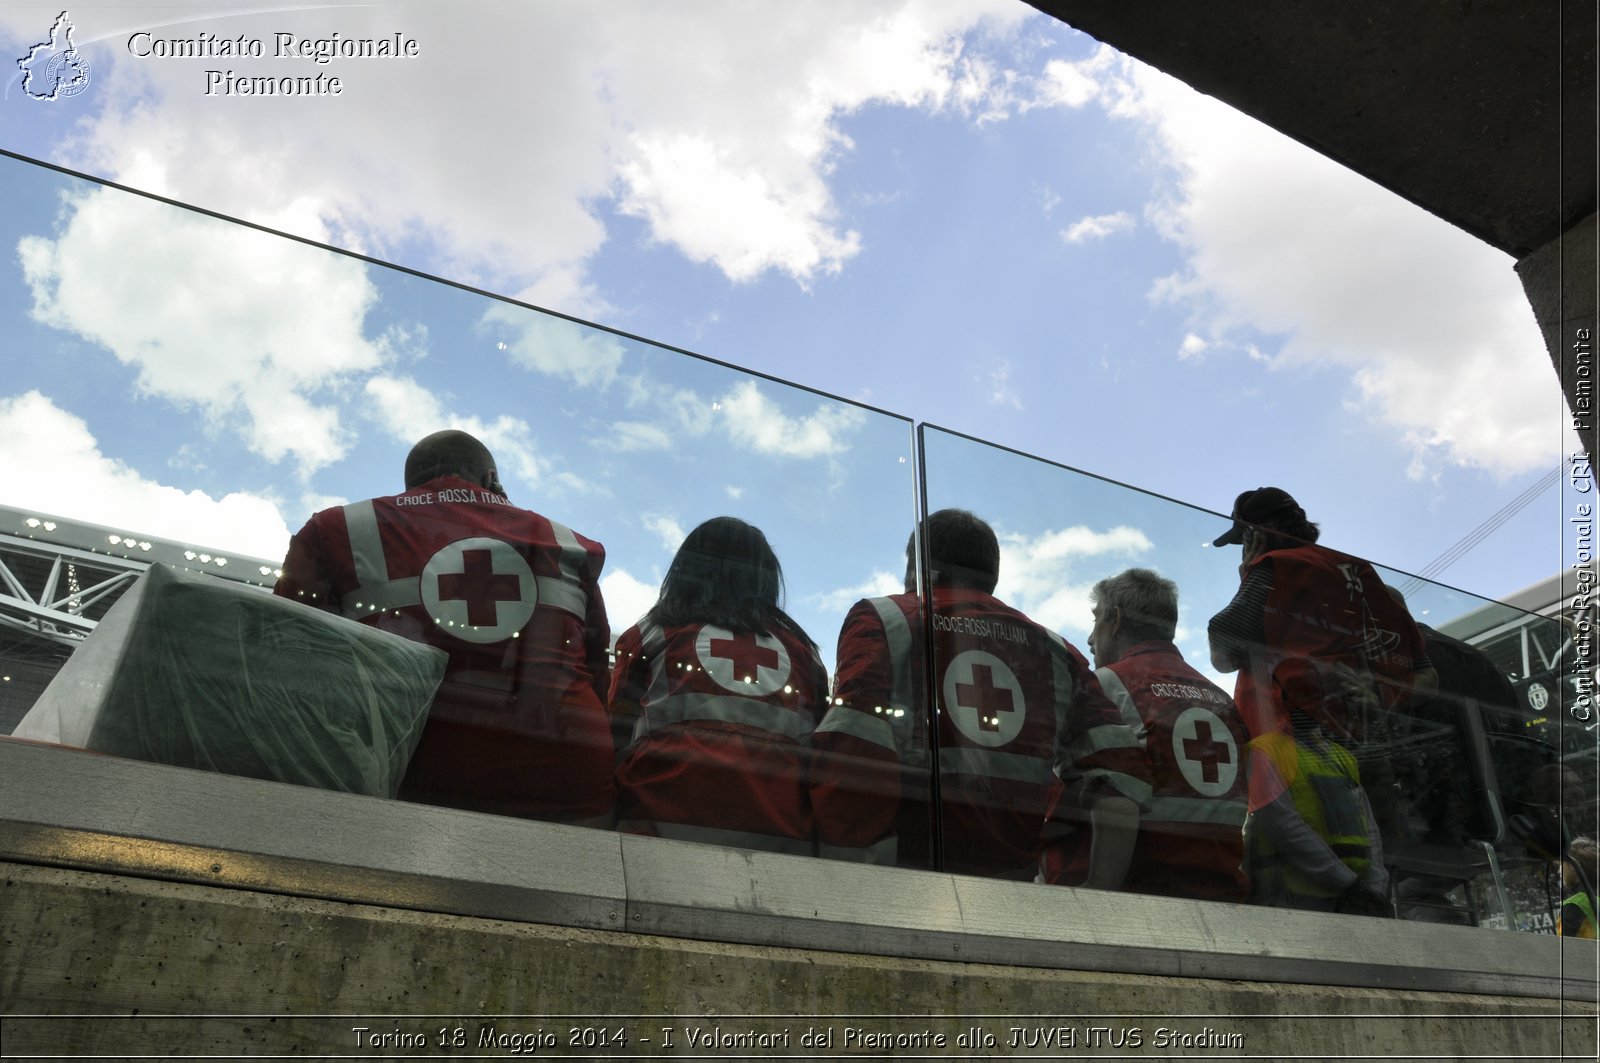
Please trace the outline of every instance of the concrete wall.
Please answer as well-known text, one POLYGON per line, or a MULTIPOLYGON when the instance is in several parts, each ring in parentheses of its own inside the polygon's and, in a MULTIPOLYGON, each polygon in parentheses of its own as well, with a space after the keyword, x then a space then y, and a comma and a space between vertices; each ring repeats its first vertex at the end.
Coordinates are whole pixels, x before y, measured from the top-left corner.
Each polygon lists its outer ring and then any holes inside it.
MULTIPOLYGON (((463 1036, 474 1053, 487 1028, 500 1037, 550 1032, 559 1042, 537 1054, 660 1055, 663 1026, 681 1053, 692 1029, 735 1036, 766 1032, 772 1042, 712 1051, 715 1058, 843 1054, 968 1057, 956 1039, 976 1026, 996 1039, 987 1054, 1115 1055, 1161 1058, 1229 1054, 1264 1058, 1368 1055, 1595 1059, 1594 1008, 1552 1000, 1016 968, 717 943, 471 918, 45 867, 0 864, 0 916, 4 929, 0 995, 5 1054, 345 1054, 410 1058, 443 1050, 373 1045, 377 1035, 463 1036), (877 1034, 944 1034, 947 1044, 892 1051, 845 1040, 851 1029, 877 1034), (1011 1048, 1012 1028, 1074 1030, 1075 1049, 1011 1048), (569 1049, 574 1029, 626 1034, 628 1045, 569 1049), (1157 1047, 1160 1028, 1199 1037, 1194 1046, 1157 1047), (799 1044, 805 1032, 832 1029, 832 1050, 799 1044), (1096 1025, 1124 1047, 1086 1048, 1096 1025)), ((512 1054, 519 1042, 498 1040, 494 1052, 512 1054)))
POLYGON ((1597 247, 1597 214, 1592 214, 1554 240, 1519 260, 1516 268, 1543 334, 1585 451, 1592 458, 1595 452, 1596 420, 1600 407, 1600 335, 1597 331, 1597 294, 1600 290, 1600 274, 1596 274, 1600 251, 1597 247))
POLYGON ((1593 941, 1035 885, 704 846, 395 802, 0 741, 0 1033, 6 1057, 121 1053, 160 1058, 275 1053, 414 1058, 467 1054, 490 1029, 502 1037, 483 1052, 659 1058, 683 1053, 691 1034, 719 1028, 736 1042, 700 1058, 766 1058, 832 1054, 895 1058, 1117 1055, 1156 1058, 1409 1055, 1413 1058, 1594 1058, 1600 948, 1593 941), (461 1046, 373 1046, 375 1034, 439 1035, 461 1046), (967 1047, 955 1038, 975 1026, 996 1040, 967 1047), (830 1047, 800 1044, 809 1029, 834 1032, 830 1047), (849 1030, 913 1041, 898 1051, 849 1030), (1161 1048, 1161 1028, 1200 1039, 1161 1048), (1011 1045, 1012 1026, 1031 1032, 1026 1054, 1011 1045), (588 1031, 593 1044, 567 1045, 570 1030, 588 1031), (1070 1051, 1040 1043, 1046 1036, 1073 1039, 1070 1051), (661 1027, 673 1029, 673 1051, 662 1052, 661 1027), (526 1040, 542 1030, 553 1046, 526 1040))

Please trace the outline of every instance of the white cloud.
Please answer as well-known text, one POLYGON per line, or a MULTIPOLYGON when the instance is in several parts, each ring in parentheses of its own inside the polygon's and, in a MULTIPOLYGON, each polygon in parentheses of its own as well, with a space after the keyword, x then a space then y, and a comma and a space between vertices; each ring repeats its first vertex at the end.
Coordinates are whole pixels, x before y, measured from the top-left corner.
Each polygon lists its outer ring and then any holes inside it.
POLYGON ((1069 561, 1074 558, 1113 554, 1135 553, 1153 549, 1153 543, 1140 529, 1124 525, 1100 532, 1078 524, 1058 531, 1050 531, 1031 539, 1014 534, 1003 537, 1001 545, 1010 549, 1011 555, 1024 564, 1035 565, 1044 562, 1069 561))
POLYGON ((857 584, 807 596, 806 601, 819 610, 834 614, 842 615, 856 602, 862 599, 902 593, 906 589, 904 572, 897 574, 875 569, 866 579, 857 584))
POLYGON ((644 373, 622 378, 625 405, 630 409, 644 412, 649 419, 613 421, 606 435, 596 440, 596 445, 621 452, 630 452, 671 449, 685 441, 703 437, 711 431, 717 412, 716 402, 686 388, 662 384, 644 373))
POLYGON ((599 446, 624 452, 670 449, 684 440, 700 438, 711 431, 717 411, 715 402, 689 389, 661 383, 642 373, 621 379, 625 405, 631 410, 644 411, 650 419, 612 422, 608 435, 596 441, 599 446))
POLYGON ((318 512, 327 509, 348 504, 352 500, 344 496, 324 494, 319 492, 309 491, 302 493, 295 511, 309 514, 318 512))
POLYGON ((620 167, 624 209, 646 220, 655 239, 673 242, 694 260, 712 262, 737 281, 774 268, 802 280, 836 270, 860 248, 859 235, 839 223, 826 180, 839 154, 852 146, 836 125, 839 118, 872 103, 935 110, 950 106, 981 118, 989 109, 986 94, 1004 87, 983 73, 983 58, 962 52, 960 35, 985 20, 1000 26, 1017 24, 1028 11, 1009 3, 862 2, 834 0, 775 13, 769 5, 701 4, 628 7, 624 25, 614 25, 616 61, 607 85, 625 105, 631 128, 620 167), (694 47, 662 47, 661 41, 689 41, 694 47))
MULTIPOLYGON (((839 156, 852 148, 839 121, 867 105, 958 111, 981 120, 1002 110, 1011 87, 1004 70, 963 44, 962 35, 981 24, 1003 30, 1028 18, 1029 9, 1006 0, 819 0, 776 13, 769 5, 720 0, 684 4, 512 4, 467 0, 449 5, 298 7, 287 12, 213 5, 200 17, 175 21, 171 7, 130 2, 78 17, 79 40, 100 83, 114 77, 119 91, 57 147, 59 162, 161 194, 429 270, 571 312, 592 312, 600 302, 584 274, 606 237, 604 215, 615 205, 647 222, 650 236, 742 280, 776 269, 804 282, 840 268, 860 248, 860 238, 840 215, 827 180, 839 156), (268 41, 267 58, 228 60, 239 76, 336 71, 345 83, 340 96, 251 107, 249 122, 238 121, 242 102, 206 97, 200 62, 132 57, 124 43, 139 28, 167 37, 252 35, 268 41), (270 55, 272 34, 282 29, 307 37, 408 35, 419 41, 420 56, 402 61, 344 62, 292 71, 270 55), (486 31, 519 61, 477 63, 486 31), (406 165, 392 165, 397 144, 405 149, 406 165)), ((20 41, 44 30, 16 13, 1 17, 20 41)))
POLYGON ((251 450, 275 462, 292 457, 302 477, 338 460, 346 451, 349 436, 333 406, 316 402, 316 393, 358 372, 378 367, 384 350, 363 336, 364 317, 377 296, 363 263, 106 188, 75 198, 66 206, 55 237, 29 236, 19 241, 18 256, 32 295, 32 317, 48 326, 74 332, 110 350, 120 362, 137 368, 139 390, 185 407, 198 407, 214 425, 236 425, 251 450))
POLYGON ((1191 332, 1186 334, 1180 346, 1178 354, 1180 360, 1198 360, 1211 345, 1207 340, 1191 332))
POLYGON ((1059 59, 1049 61, 1046 65, 1036 91, 1035 106, 1062 106, 1078 110, 1099 97, 1101 92, 1101 72, 1107 62, 1106 53, 1098 51, 1092 59, 1078 62, 1059 59))
POLYGON ((1104 565, 1097 565, 1092 579, 1077 570, 1085 559, 1121 558, 1131 561, 1154 549, 1153 543, 1143 531, 1126 525, 1098 531, 1082 524, 1029 536, 1013 533, 1000 533, 1001 563, 996 595, 1050 629, 1064 633, 1081 647, 1090 627, 1089 591, 1104 565))
POLYGON ((806 167, 796 188, 774 185, 772 176, 748 165, 743 166, 707 138, 691 134, 677 134, 666 138, 639 138, 632 144, 638 158, 622 167, 622 179, 630 191, 621 204, 622 212, 647 219, 655 239, 674 244, 694 262, 712 262, 734 281, 749 281, 770 269, 779 269, 803 280, 817 273, 835 273, 860 250, 860 235, 854 231, 838 232, 831 223, 832 210, 827 185, 813 169, 806 167))
POLYGON ((283 558, 291 534, 274 500, 239 491, 217 499, 199 490, 187 491, 144 478, 136 469, 103 454, 85 422, 35 391, 0 399, 0 468, 6 469, 6 505, 98 524, 272 561, 283 558))
POLYGON ((408 377, 374 376, 363 386, 371 414, 392 437, 404 443, 412 443, 438 430, 458 429, 474 435, 485 444, 494 456, 501 480, 509 485, 514 477, 526 488, 538 486, 544 472, 543 462, 538 457, 538 447, 525 420, 503 415, 491 421, 458 414, 448 409, 436 394, 408 377))
POLYGON ((613 640, 640 618, 655 604, 659 596, 659 584, 648 584, 636 578, 625 570, 618 568, 605 572, 600 581, 601 593, 605 603, 613 640))
POLYGON ((989 392, 989 404, 999 406, 1006 406, 1020 411, 1023 407, 1020 398, 1010 383, 1011 363, 1007 360, 1002 360, 990 373, 988 378, 989 392))
POLYGON ((762 393, 755 382, 747 380, 737 385, 720 400, 723 425, 733 441, 763 454, 796 458, 809 458, 835 455, 849 448, 844 438, 864 424, 865 416, 859 408, 825 401, 816 411, 803 417, 785 415, 775 402, 762 393))
POLYGON ((657 536, 666 551, 675 554, 684 541, 687 533, 676 519, 662 514, 646 514, 640 519, 645 528, 657 536))
POLYGON ((1281 372, 1326 362, 1345 367, 1370 414, 1395 428, 1425 464, 1443 460, 1509 475, 1544 466, 1555 457, 1558 441, 1548 427, 1559 393, 1539 332, 1508 257, 1304 146, 1148 67, 1103 48, 1082 64, 1049 64, 1035 103, 1079 107, 1096 99, 1114 116, 1141 122, 1152 132, 1173 176, 1163 199, 1149 211, 1162 234, 1185 249, 1186 267, 1153 287, 1153 297, 1182 305, 1213 343, 1245 328, 1283 337, 1281 349, 1269 357, 1244 344, 1247 355, 1281 372))
POLYGON ((1078 244, 1091 240, 1100 240, 1114 233, 1131 229, 1136 225, 1134 218, 1125 211, 1111 214, 1085 216, 1061 231, 1061 237, 1067 243, 1078 244))
POLYGON ((649 422, 613 422, 610 428, 609 435, 595 441, 598 446, 625 452, 652 450, 665 450, 674 446, 674 437, 666 428, 649 422))
POLYGON ((624 346, 617 337, 601 330, 496 300, 484 314, 482 324, 486 330, 512 337, 506 346, 514 363, 545 374, 565 378, 582 387, 605 387, 615 378, 624 358, 624 346))

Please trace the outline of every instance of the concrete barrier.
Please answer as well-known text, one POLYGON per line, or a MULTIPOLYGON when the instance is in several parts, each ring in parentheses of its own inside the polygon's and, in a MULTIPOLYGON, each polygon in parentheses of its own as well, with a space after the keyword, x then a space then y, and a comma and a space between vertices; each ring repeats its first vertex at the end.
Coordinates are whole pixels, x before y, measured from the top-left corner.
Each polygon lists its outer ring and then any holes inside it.
POLYGON ((1556 1000, 1020 968, 709 942, 462 917, 71 870, 3 864, 3 1032, 6 1055, 184 1056, 327 1055, 415 1058, 478 1054, 738 1058, 840 1055, 928 1058, 987 1056, 1188 1058, 1595 1058, 1594 1007, 1556 1000))

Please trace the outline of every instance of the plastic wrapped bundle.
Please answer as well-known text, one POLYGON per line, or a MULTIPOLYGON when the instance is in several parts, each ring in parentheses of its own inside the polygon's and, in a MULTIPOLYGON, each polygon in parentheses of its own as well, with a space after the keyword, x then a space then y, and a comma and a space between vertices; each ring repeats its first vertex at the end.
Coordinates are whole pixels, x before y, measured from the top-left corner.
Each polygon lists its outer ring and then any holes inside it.
POLYGON ((148 761, 392 798, 420 737, 448 659, 442 651, 237 584, 156 564, 125 594, 71 658, 18 727, 15 736, 61 743, 148 761))

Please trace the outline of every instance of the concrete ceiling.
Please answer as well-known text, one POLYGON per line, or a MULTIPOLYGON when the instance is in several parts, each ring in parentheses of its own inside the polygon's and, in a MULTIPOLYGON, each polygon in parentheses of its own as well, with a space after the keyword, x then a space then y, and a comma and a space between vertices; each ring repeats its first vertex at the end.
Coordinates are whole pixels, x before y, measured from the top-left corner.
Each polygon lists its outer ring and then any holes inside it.
POLYGON ((1595 4, 1592 0, 1030 0, 1037 8, 1171 75, 1306 144, 1519 259, 1596 211, 1595 4))

